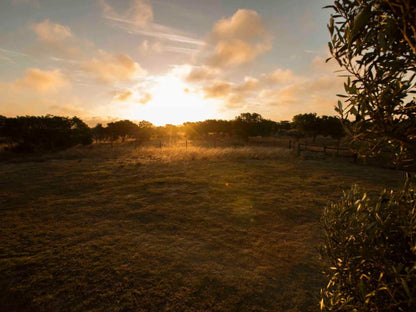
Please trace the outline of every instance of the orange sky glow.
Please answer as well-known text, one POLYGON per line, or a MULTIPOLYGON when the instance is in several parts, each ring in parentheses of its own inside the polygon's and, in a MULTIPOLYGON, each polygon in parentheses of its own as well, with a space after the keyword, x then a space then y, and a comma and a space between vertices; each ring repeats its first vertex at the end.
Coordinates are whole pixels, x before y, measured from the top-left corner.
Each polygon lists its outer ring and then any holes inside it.
POLYGON ((118 119, 147 120, 156 125, 172 124, 209 119, 230 119, 244 112, 258 112, 266 118, 278 121, 291 119, 295 114, 311 112, 333 115, 338 93, 342 93, 342 80, 334 72, 339 68, 332 62, 326 63, 328 34, 326 28, 329 13, 322 9, 326 1, 297 0, 292 2, 265 0, 247 3, 247 1, 132 0, 124 1, 106 0, 57 2, 50 0, 4 0, 0 6, 0 114, 5 116, 50 114, 81 117, 90 124, 118 119))

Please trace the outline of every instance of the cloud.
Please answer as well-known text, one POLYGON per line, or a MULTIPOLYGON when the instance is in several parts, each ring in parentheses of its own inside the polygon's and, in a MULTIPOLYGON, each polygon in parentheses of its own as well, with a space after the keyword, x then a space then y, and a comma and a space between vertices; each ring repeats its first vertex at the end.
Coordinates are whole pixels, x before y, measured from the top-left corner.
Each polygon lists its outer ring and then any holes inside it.
POLYGON ((203 65, 201 66, 194 66, 190 67, 189 71, 185 76, 185 80, 189 82, 198 82, 210 80, 214 78, 218 75, 219 71, 218 69, 209 67, 210 66, 203 65))
POLYGON ((237 66, 251 62, 260 55, 271 49, 272 38, 266 29, 260 15, 256 12, 251 10, 239 9, 232 17, 218 21, 215 25, 210 35, 210 41, 213 48, 207 61, 207 65, 215 67, 230 67, 237 66))
POLYGON ((240 93, 240 94, 249 92, 254 91, 260 88, 261 87, 261 83, 258 79, 251 77, 245 77, 245 79, 243 83, 234 88, 234 92, 240 93))
POLYGON ((205 98, 215 98, 224 97, 230 94, 232 90, 232 84, 227 82, 221 81, 217 81, 212 84, 204 87, 203 89, 205 96, 205 98))
POLYGON ((32 25, 32 28, 37 35, 39 41, 53 42, 66 40, 65 39, 73 36, 69 27, 54 23, 51 23, 49 19, 47 19, 42 22, 32 25))
POLYGON ((26 70, 25 76, 21 79, 14 81, 16 82, 11 83, 11 87, 19 90, 23 88, 26 89, 34 90, 40 93, 55 92, 69 85, 69 82, 59 69, 55 69, 50 71, 43 71, 39 69, 35 68, 30 68, 26 70))
POLYGON ((272 83, 281 84, 285 84, 289 82, 294 79, 294 75, 292 71, 289 69, 284 70, 279 68, 274 71, 270 73, 264 74, 261 75, 261 79, 265 82, 272 83))
POLYGON ((5 55, 1 54, 0 55, 0 61, 3 61, 12 62, 14 61, 5 55))
POLYGON ((131 2, 130 6, 127 11, 122 14, 117 13, 112 7, 103 0, 99 0, 102 7, 105 18, 117 21, 130 23, 140 27, 144 27, 148 25, 153 21, 153 10, 148 0, 135 0, 131 2))
POLYGON ((176 46, 172 45, 169 45, 161 41, 151 41, 147 39, 144 39, 139 46, 139 51, 143 53, 150 53, 154 54, 155 53, 159 54, 167 52, 171 52, 175 53, 184 54, 190 55, 196 53, 200 50, 193 48, 176 46))
POLYGON ((145 93, 145 95, 141 98, 139 99, 139 103, 143 104, 147 104, 148 102, 152 100, 152 95, 149 93, 145 93))
POLYGON ((139 47, 139 51, 147 53, 148 52, 154 53, 158 53, 159 54, 163 52, 163 50, 161 42, 155 41, 157 42, 152 42, 146 39, 144 40, 143 40, 139 47))
POLYGON ((224 104, 225 104, 225 108, 230 109, 234 109, 241 108, 245 106, 245 98, 239 94, 232 94, 226 97, 224 104))
POLYGON ((110 21, 112 26, 122 29, 131 34, 137 34, 157 38, 161 40, 166 40, 189 45, 202 46, 206 43, 202 41, 194 38, 188 34, 173 28, 152 22, 154 18, 153 14, 153 10, 148 0, 135 0, 131 1, 130 6, 126 11, 119 13, 104 0, 100 0, 104 18, 110 21))
POLYGON ((114 97, 115 100, 118 101, 122 102, 127 101, 132 98, 133 93, 130 91, 126 91, 121 93, 116 93, 114 97))
POLYGON ((142 104, 146 104, 150 101, 152 100, 152 95, 149 93, 143 93, 145 94, 141 97, 137 99, 137 98, 133 93, 132 91, 128 90, 124 92, 115 92, 114 98, 113 99, 119 102, 124 102, 128 101, 132 99, 135 99, 135 102, 142 104))
POLYGON ((37 45, 29 49, 33 52, 40 55, 52 54, 67 57, 76 57, 81 55, 81 48, 85 48, 94 44, 86 40, 81 40, 73 35, 69 26, 65 26, 60 24, 51 22, 49 19, 46 19, 39 23, 32 24, 31 28, 37 36, 37 45))
POLYGON ((104 51, 100 50, 98 56, 84 63, 82 67, 86 72, 91 74, 95 77, 97 81, 105 83, 112 83, 120 81, 132 80, 133 78, 146 75, 146 71, 128 55, 123 53, 113 54, 108 53, 104 51))
MULTIPOLYGON (((204 94, 205 98, 212 98, 222 101, 222 109, 235 111, 244 110, 249 110, 274 112, 275 118, 291 118, 293 115, 310 111, 320 114, 328 114, 337 101, 336 94, 342 90, 343 81, 335 76, 331 67, 324 63, 322 57, 316 57, 304 70, 302 75, 296 74, 291 70, 282 68, 277 68, 270 72, 261 74, 256 77, 246 76, 243 81, 237 82, 222 78, 221 80, 209 75, 210 71, 213 67, 191 67, 199 70, 194 72, 195 76, 194 81, 202 83, 201 89, 204 94)), ((188 69, 188 77, 192 71, 188 69)))
POLYGON ((286 85, 281 88, 264 90, 259 94, 258 99, 267 105, 282 107, 291 107, 292 111, 299 113, 307 111, 311 111, 328 114, 328 110, 335 105, 338 100, 336 94, 339 93, 342 88, 342 81, 338 80, 332 75, 326 75, 318 77, 303 77, 303 80, 298 82, 286 85))
POLYGON ((219 40, 232 39, 237 38, 245 40, 251 40, 257 38, 266 36, 266 31, 262 20, 259 14, 255 11, 243 9, 240 9, 229 18, 223 19, 217 22, 214 27, 212 31, 212 35, 215 40, 219 40))

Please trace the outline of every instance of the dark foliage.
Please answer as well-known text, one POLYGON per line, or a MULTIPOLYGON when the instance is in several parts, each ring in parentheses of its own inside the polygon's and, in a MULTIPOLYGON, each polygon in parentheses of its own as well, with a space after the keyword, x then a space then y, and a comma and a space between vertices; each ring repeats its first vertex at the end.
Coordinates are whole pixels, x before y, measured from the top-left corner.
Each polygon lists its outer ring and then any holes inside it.
POLYGON ((385 191, 376 199, 372 199, 355 187, 350 191, 345 193, 340 202, 329 205, 325 210, 323 219, 326 237, 322 253, 324 257, 330 264, 328 275, 330 279, 328 286, 322 292, 321 308, 326 311, 416 311, 416 195, 412 186, 406 185, 401 192, 385 191))
POLYGON ((340 101, 337 109, 344 120, 353 119, 354 122, 347 124, 353 148, 362 156, 373 157, 387 151, 395 164, 414 169, 416 157, 416 107, 414 99, 410 97, 416 82, 416 2, 412 0, 344 0, 335 2, 330 7, 334 12, 328 26, 331 35, 330 50, 333 57, 345 71, 347 78, 345 85, 346 95, 339 95, 346 98, 347 105, 344 109, 340 101))
POLYGON ((314 141, 318 135, 326 136, 330 136, 333 138, 338 140, 345 136, 345 132, 342 124, 340 119, 336 117, 330 116, 324 116, 320 117, 315 113, 310 113, 306 114, 298 114, 293 117, 293 123, 292 128, 296 130, 300 135, 312 137, 314 141))
POLYGON ((83 121, 76 117, 70 118, 47 115, 39 117, 30 116, 11 118, 3 118, 0 124, 0 136, 5 138, 8 143, 13 146, 13 150, 20 152, 53 151, 62 150, 78 144, 86 145, 92 143, 92 134, 89 128, 83 121))

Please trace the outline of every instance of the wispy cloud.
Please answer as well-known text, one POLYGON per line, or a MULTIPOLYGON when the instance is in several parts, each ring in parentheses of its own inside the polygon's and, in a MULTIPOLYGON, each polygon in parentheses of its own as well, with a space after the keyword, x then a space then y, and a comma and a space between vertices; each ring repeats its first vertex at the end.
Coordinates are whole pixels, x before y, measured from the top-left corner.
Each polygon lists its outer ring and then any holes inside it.
POLYGON ((4 55, 0 54, 0 61, 6 61, 12 63, 14 63, 14 61, 8 57, 4 55))
POLYGON ((133 0, 129 8, 125 12, 121 13, 116 12, 110 5, 103 0, 99 0, 103 11, 103 17, 111 22, 111 25, 122 29, 131 34, 138 34, 150 37, 186 44, 198 46, 204 46, 205 42, 195 38, 184 32, 174 28, 159 24, 153 22, 153 10, 149 2, 145 0, 133 0))
POLYGON ((27 54, 21 52, 9 50, 8 49, 0 48, 0 52, 2 52, 6 54, 9 54, 15 56, 27 56, 27 54))
POLYGON ((5 61, 11 63, 15 63, 15 60, 14 62, 13 57, 17 57, 22 56, 26 57, 27 55, 23 53, 6 49, 2 48, 0 48, 0 61, 5 61))

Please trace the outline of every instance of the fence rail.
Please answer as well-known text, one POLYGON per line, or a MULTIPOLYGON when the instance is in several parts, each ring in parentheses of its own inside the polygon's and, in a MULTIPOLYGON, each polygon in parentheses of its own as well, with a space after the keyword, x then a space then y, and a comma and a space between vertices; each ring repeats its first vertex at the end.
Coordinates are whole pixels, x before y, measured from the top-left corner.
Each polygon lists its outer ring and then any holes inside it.
POLYGON ((298 143, 297 149, 297 153, 299 157, 303 151, 311 152, 322 153, 325 155, 334 155, 344 157, 350 157, 356 159, 357 155, 356 154, 351 152, 349 149, 341 147, 324 146, 316 145, 310 145, 302 143, 298 143))

